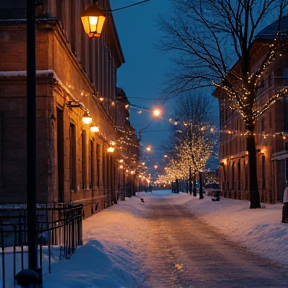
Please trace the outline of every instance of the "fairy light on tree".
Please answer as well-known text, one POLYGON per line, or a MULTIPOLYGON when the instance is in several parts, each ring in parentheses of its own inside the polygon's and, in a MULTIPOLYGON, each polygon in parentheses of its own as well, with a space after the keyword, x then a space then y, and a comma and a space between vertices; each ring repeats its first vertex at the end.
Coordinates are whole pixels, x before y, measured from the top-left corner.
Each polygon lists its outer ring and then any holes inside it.
POLYGON ((171 139, 172 147, 167 147, 167 151, 169 151, 169 161, 166 168, 166 174, 171 182, 176 179, 189 179, 189 187, 191 192, 192 182, 192 177, 191 173, 193 172, 194 177, 193 181, 195 189, 195 197, 196 195, 196 174, 200 175, 201 171, 205 170, 208 161, 212 155, 215 132, 215 120, 211 112, 211 107, 210 102, 205 95, 195 95, 193 98, 189 93, 182 95, 178 102, 178 106, 174 110, 174 115, 181 115, 181 118, 176 121, 169 121, 172 123, 178 123, 173 125, 174 134, 173 135, 174 139, 171 139))
POLYGON ((227 98, 226 107, 235 110, 242 117, 246 132, 246 148, 249 156, 249 178, 250 208, 261 208, 257 177, 255 134, 255 126, 260 116, 280 97, 287 95, 287 87, 282 87, 272 95, 267 98, 261 105, 256 101, 258 94, 258 86, 273 62, 287 52, 281 37, 286 35, 281 35, 281 21, 288 4, 286 0, 257 1, 243 0, 226 0, 220 1, 201 0, 197 1, 177 1, 169 17, 165 16, 159 19, 159 24, 166 35, 159 40, 162 49, 178 56, 171 60, 176 64, 165 91, 170 91, 169 98, 174 97, 185 91, 211 86, 216 88, 217 97, 227 98), (271 21, 271 15, 277 15, 276 26, 274 38, 269 39, 265 37, 264 45, 255 37, 262 25, 266 25, 267 20, 271 21), (254 42, 257 44, 257 49, 261 49, 261 58, 258 64, 254 58, 255 50, 254 42))

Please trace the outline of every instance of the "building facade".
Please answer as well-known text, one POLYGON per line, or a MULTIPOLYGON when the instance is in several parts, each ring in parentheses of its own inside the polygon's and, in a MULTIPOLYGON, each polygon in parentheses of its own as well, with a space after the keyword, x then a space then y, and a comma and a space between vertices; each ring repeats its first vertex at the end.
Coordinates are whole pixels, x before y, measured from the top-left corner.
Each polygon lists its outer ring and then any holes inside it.
MULTIPOLYGON (((43 0, 38 3, 36 14, 36 80, 37 148, 37 203, 83 203, 86 217, 117 202, 119 196, 118 175, 119 161, 122 157, 123 146, 118 146, 125 122, 121 121, 121 112, 127 119, 125 104, 116 100, 117 90, 116 83, 117 69, 125 62, 111 12, 107 14, 104 30, 100 38, 91 39, 85 34, 79 14, 93 2, 85 0, 43 0), (88 111, 92 119, 92 124, 84 124, 82 118, 88 111), (114 145, 114 153, 106 151, 110 145, 114 145), (100 131, 92 132, 91 126, 98 127, 100 131)), ((27 60, 26 35, 26 1, 16 0, 5 0, 0 2, 0 150, 0 204, 11 204, 26 203, 26 167, 27 155, 26 150, 27 142, 26 105, 26 64, 27 60)), ((97 5, 104 10, 110 10, 109 0, 100 0, 97 5)), ((137 147, 135 132, 133 138, 137 147)))
MULTIPOLYGON (((264 113, 257 121, 255 132, 257 159, 257 173, 260 198, 261 202, 275 203, 283 200, 283 193, 288 180, 288 139, 287 135, 288 131, 288 89, 288 53, 287 49, 288 43, 287 33, 288 21, 288 15, 282 18, 282 31, 278 51, 280 56, 276 58, 259 79, 257 93, 256 106, 260 106, 282 89, 286 89, 286 95, 277 99, 264 113)), ((223 92, 217 88, 214 92, 214 96, 218 98, 219 102, 220 116, 220 127, 221 131, 219 152, 220 164, 220 184, 224 196, 237 199, 249 199, 249 178, 248 153, 246 147, 245 129, 243 120, 235 110, 230 110, 228 101, 223 92)), ((267 48, 275 36, 277 27, 277 23, 275 22, 263 29, 256 37, 250 52, 252 65, 251 70, 253 71, 258 67, 266 53, 267 48)), ((237 64, 232 68, 237 70, 237 64)))

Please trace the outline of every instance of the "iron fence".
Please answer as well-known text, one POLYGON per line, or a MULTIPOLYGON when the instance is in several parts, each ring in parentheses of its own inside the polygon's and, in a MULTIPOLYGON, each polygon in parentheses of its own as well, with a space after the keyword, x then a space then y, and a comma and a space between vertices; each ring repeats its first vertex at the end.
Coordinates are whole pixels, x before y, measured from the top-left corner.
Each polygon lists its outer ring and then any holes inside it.
MULTIPOLYGON (((39 266, 42 271, 47 271, 51 274, 51 266, 52 260, 69 259, 78 246, 82 245, 82 228, 83 204, 71 205, 50 203, 37 205, 38 243, 39 266)), ((0 282, 2 288, 6 288, 9 284, 14 283, 14 279, 16 274, 24 269, 28 269, 28 249, 27 245, 28 241, 27 228, 27 212, 26 205, 3 205, 0 209, 0 265, 1 269, 0 274, 0 282)))

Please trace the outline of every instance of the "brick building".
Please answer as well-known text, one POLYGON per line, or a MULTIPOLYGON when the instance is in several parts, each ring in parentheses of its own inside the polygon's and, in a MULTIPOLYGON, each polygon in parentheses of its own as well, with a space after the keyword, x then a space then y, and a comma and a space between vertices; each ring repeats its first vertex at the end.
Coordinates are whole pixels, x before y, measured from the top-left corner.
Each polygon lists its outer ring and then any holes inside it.
MULTIPOLYGON (((287 94, 283 97, 281 97, 274 102, 257 121, 255 132, 256 141, 258 186, 260 195, 260 200, 264 202, 274 203, 282 201, 285 185, 288 181, 288 100, 287 94)), ((218 98, 219 102, 220 116, 220 127, 221 131, 219 153, 220 163, 220 183, 224 196, 239 199, 249 199, 249 188, 248 153, 246 147, 246 140, 243 120, 235 110, 230 110, 228 101, 223 91, 218 88, 214 91, 214 96, 218 98)), ((287 33, 288 21, 288 15, 282 18, 282 27, 285 27, 281 31, 280 51, 281 57, 276 58, 261 77, 258 84, 258 95, 256 101, 256 105, 261 105, 281 89, 288 87, 288 53, 287 49, 288 43, 287 33)), ((275 36, 277 27, 276 21, 262 30, 255 38, 250 52, 252 64, 251 70, 254 71, 260 64, 267 50, 267 48, 275 36)), ((233 69, 237 69, 237 63, 236 63, 233 69)))
MULTIPOLYGON (((86 216, 110 206, 118 200, 118 159, 122 158, 123 146, 118 146, 126 124, 123 120, 128 118, 126 105, 116 99, 117 91, 116 85, 117 69, 124 63, 124 59, 112 15, 108 13, 101 38, 91 39, 84 33, 79 14, 93 1, 83 0, 42 0, 37 8, 36 35, 36 51, 37 153, 37 203, 83 203, 86 216), (82 118, 88 110, 93 120, 89 125, 83 123, 82 118), (112 143, 116 143, 114 154, 106 151, 112 143), (91 125, 99 127, 99 132, 93 132, 89 129, 91 125)), ((0 172, 0 204, 26 203, 26 137, 26 100, 26 1, 16 0, 2 0, 0 4, 0 172)), ((110 10, 110 0, 100 0, 97 5, 104 10, 110 10)), ((132 136, 137 154, 137 139, 134 132, 132 136)))

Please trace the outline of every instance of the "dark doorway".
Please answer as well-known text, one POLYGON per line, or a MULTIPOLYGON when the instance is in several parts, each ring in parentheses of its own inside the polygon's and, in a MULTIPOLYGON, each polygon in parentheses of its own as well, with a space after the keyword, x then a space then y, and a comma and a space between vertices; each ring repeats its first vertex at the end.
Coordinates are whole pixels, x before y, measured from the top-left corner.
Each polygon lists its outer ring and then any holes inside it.
POLYGON ((61 203, 65 202, 64 201, 64 140, 63 119, 63 110, 61 110, 57 108, 57 150, 58 170, 58 201, 61 203))

